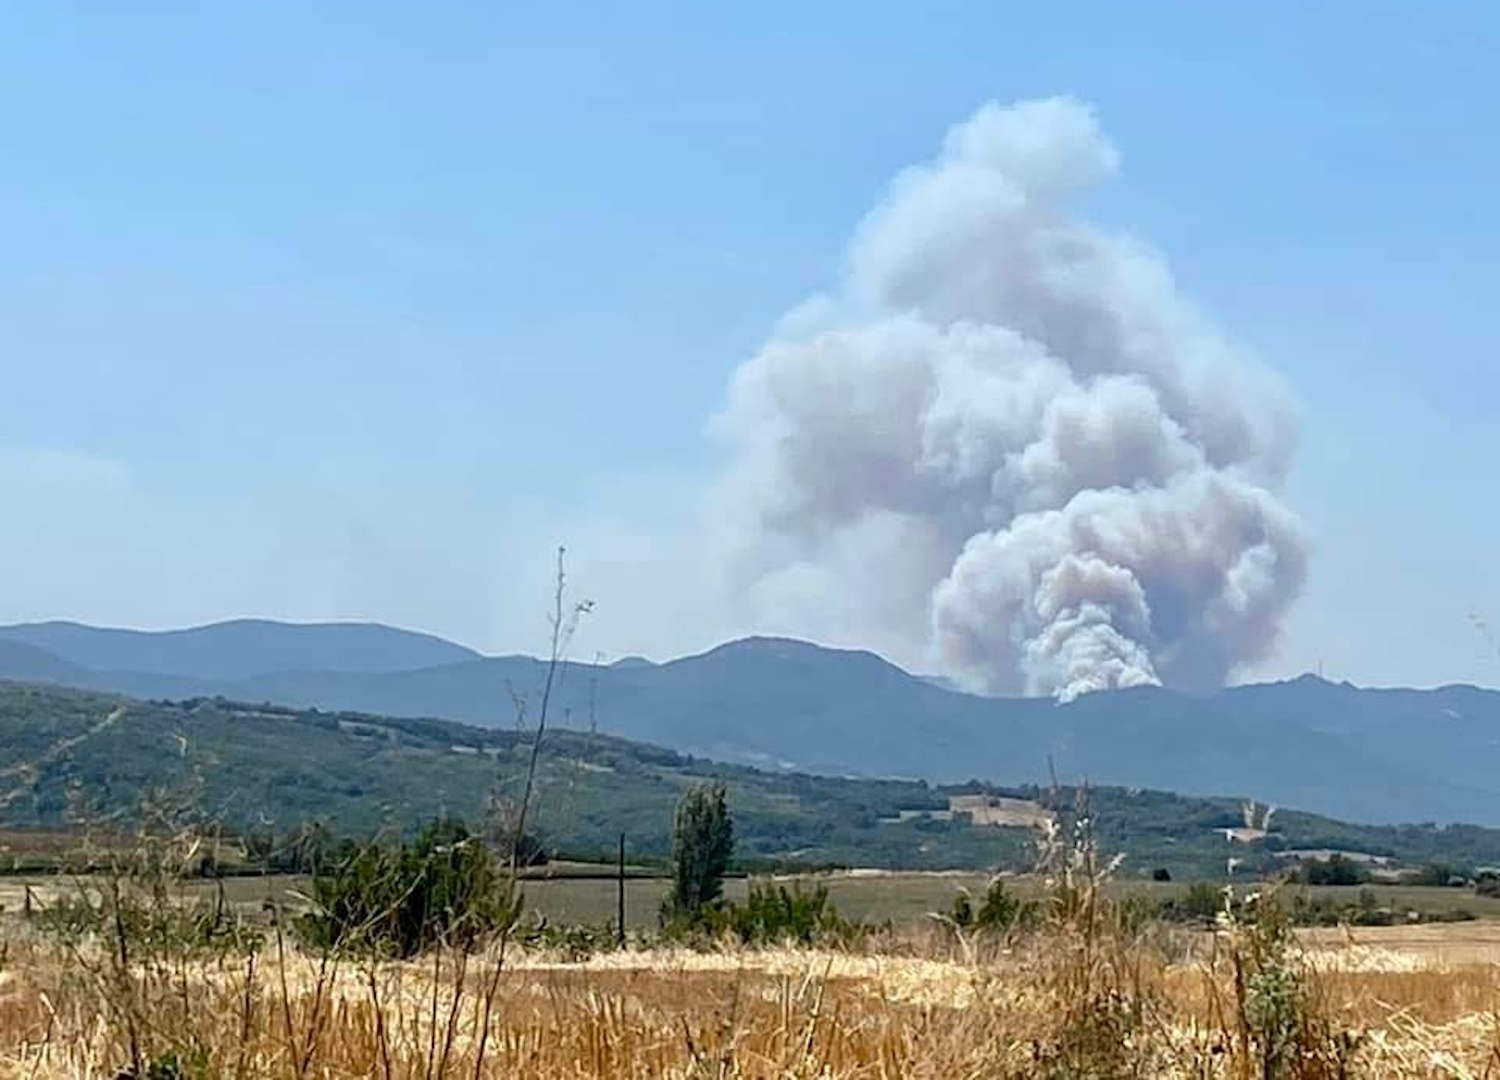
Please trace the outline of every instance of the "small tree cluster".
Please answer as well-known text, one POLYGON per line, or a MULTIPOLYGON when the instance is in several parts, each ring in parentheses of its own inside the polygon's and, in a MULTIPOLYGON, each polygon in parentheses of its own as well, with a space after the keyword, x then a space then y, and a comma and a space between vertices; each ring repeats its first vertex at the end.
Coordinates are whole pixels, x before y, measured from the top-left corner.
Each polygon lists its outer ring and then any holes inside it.
POLYGON ((753 884, 744 903, 725 902, 724 882, 734 851, 733 825, 727 806, 726 791, 722 784, 696 785, 683 796, 676 810, 672 861, 673 885, 662 911, 662 921, 669 934, 694 938, 728 936, 748 945, 787 943, 809 945, 834 937, 847 942, 862 929, 842 918, 830 901, 825 887, 806 891, 768 884, 753 884))
POLYGON ((1297 870, 1293 879, 1307 885, 1328 886, 1344 886, 1364 884, 1369 881, 1369 872, 1357 862, 1339 853, 1335 853, 1325 860, 1312 860, 1304 862, 1297 870))

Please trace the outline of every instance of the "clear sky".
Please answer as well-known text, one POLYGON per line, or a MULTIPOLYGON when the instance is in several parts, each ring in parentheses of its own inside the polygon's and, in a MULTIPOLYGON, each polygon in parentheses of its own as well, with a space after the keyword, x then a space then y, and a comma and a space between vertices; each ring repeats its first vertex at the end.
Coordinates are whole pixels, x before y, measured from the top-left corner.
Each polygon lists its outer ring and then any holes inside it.
POLYGON ((569 543, 577 586, 600 604, 579 649, 672 655, 749 628, 671 597, 698 586, 682 560, 722 451, 706 431, 735 372, 789 309, 839 278, 850 233, 901 168, 932 156, 946 129, 986 102, 1069 94, 1091 104, 1121 155, 1120 176, 1088 199, 1091 219, 1145 239, 1168 259, 1180 288, 1221 330, 1282 375, 1302 409, 1302 442, 1285 496, 1314 542, 1310 575, 1276 657, 1248 675, 1278 675, 1323 666, 1328 676, 1372 683, 1500 682, 1500 661, 1468 621, 1471 610, 1500 623, 1500 517, 1496 497, 1500 368, 1493 345, 1499 205, 1500 8, 1485 3, 509 5, 487 4, 76 4, 22 1, 0 7, 0 622, 53 617, 156 628, 234 616, 378 619, 434 631, 492 651, 539 647, 551 548, 569 543))

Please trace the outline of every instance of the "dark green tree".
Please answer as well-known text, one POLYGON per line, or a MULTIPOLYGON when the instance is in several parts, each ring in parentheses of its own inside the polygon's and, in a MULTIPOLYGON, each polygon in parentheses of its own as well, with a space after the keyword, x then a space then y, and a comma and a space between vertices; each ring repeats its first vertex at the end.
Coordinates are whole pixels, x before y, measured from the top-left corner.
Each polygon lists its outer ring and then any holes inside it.
POLYGON ((723 880, 733 854, 733 827, 726 803, 726 793, 723 784, 695 785, 687 791, 679 802, 676 810, 672 861, 673 883, 668 902, 668 915, 680 919, 693 919, 719 903, 723 894, 723 880))

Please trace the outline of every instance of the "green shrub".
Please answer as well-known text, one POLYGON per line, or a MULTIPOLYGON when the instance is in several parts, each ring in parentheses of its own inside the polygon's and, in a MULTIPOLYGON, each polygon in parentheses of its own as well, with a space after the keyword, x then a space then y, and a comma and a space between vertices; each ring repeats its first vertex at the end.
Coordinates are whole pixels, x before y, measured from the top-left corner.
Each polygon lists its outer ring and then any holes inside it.
POLYGON ((666 941, 698 947, 712 947, 729 937, 748 947, 781 944, 808 946, 823 944, 850 945, 868 932, 870 928, 843 918, 829 900, 827 888, 820 886, 804 891, 799 884, 790 889, 782 885, 752 884, 744 903, 724 902, 664 920, 661 930, 666 941))
POLYGON ((1183 909, 1194 918, 1213 920, 1225 908, 1225 894, 1223 888, 1204 881, 1197 881, 1190 885, 1182 900, 1183 909))
POLYGON ((744 944, 758 945, 784 943, 808 946, 830 939, 847 939, 855 928, 829 903, 827 888, 820 886, 805 892, 798 886, 789 891, 785 886, 752 886, 744 905, 731 904, 726 909, 728 929, 744 944))
POLYGON ((1019 928, 1033 920, 1037 912, 1037 904, 1022 900, 1007 892, 1003 879, 996 877, 990 881, 977 908, 967 890, 961 890, 955 895, 946 920, 959 930, 969 930, 988 933, 1006 933, 1019 928))
POLYGON ((961 889, 954 897, 951 903, 947 918, 957 929, 968 929, 972 927, 974 919, 974 910, 970 894, 967 889, 961 889))
POLYGON ((116 1080, 211 1080, 214 1074, 205 1054, 198 1050, 174 1050, 157 1056, 144 1063, 139 1071, 134 1067, 126 1068, 117 1074, 116 1080))
POLYGON ((1156 907, 1155 914, 1157 918, 1170 922, 1211 923, 1225 910, 1226 898, 1224 888, 1205 881, 1195 881, 1180 895, 1166 898, 1156 907))
POLYGON ((554 925, 543 920, 525 931, 521 936, 527 946, 559 953, 569 962, 580 963, 599 953, 617 948, 619 944, 618 929, 613 925, 554 925))
POLYGON ((246 924, 222 903, 185 903, 159 893, 142 892, 128 883, 112 882, 100 889, 81 889, 74 895, 61 897, 35 912, 34 925, 68 942, 79 943, 87 939, 107 938, 124 945, 133 953, 139 951, 158 956, 217 955, 258 947, 262 934, 246 924))
POLYGON ((316 909, 302 918, 300 928, 307 941, 318 948, 378 953, 406 958, 438 943, 468 948, 486 935, 511 926, 519 912, 515 895, 496 858, 482 840, 455 819, 441 819, 427 825, 412 844, 373 845, 346 852, 312 883, 316 909))
POLYGON ((1302 968, 1296 960, 1290 919, 1276 896, 1263 894, 1235 907, 1227 922, 1235 999, 1235 1022, 1242 1055, 1261 1077, 1275 1078, 1348 1076, 1357 1048, 1357 1036, 1341 1028, 1324 1010, 1302 968))

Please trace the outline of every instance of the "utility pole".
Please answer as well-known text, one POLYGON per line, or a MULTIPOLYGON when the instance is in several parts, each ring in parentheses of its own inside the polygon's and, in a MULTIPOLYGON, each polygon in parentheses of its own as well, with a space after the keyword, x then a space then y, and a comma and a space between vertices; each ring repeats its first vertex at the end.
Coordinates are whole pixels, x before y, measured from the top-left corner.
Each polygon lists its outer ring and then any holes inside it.
POLYGON ((623 831, 619 835, 617 891, 617 936, 618 946, 623 949, 626 943, 625 919, 626 915, 625 896, 625 835, 623 831))

